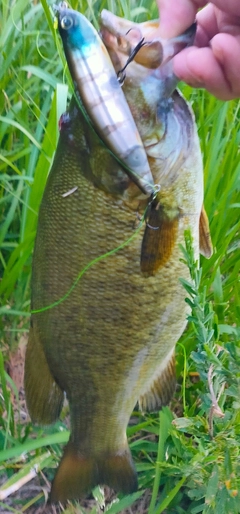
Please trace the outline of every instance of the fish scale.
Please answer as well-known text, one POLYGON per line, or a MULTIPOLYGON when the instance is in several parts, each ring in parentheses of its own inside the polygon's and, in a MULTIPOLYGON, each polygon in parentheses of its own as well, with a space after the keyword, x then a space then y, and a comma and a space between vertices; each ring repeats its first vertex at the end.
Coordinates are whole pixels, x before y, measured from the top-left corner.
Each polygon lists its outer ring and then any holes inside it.
MULTIPOLYGON (((97 484, 105 484, 127 494, 137 489, 137 479, 126 437, 126 427, 132 411, 138 401, 143 410, 155 410, 168 403, 175 389, 174 348, 186 325, 186 317, 189 310, 179 278, 189 279, 188 269, 180 260, 182 256, 179 245, 184 243, 184 229, 191 228, 196 258, 199 252, 199 224, 203 193, 201 156, 198 138, 191 111, 181 96, 175 91, 167 109, 158 109, 164 116, 177 117, 177 123, 182 123, 182 138, 178 138, 178 147, 174 147, 174 138, 167 138, 172 143, 167 152, 164 143, 158 144, 159 154, 149 160, 155 184, 161 183, 161 188, 154 200, 144 199, 140 190, 103 145, 86 121, 73 97, 69 109, 69 115, 62 120, 58 146, 41 204, 33 261, 32 286, 32 315, 25 369, 25 384, 27 404, 33 421, 48 424, 56 420, 61 410, 64 390, 69 401, 71 422, 71 435, 52 485, 51 502, 83 497, 97 484), (82 275, 69 295, 62 300, 81 272, 93 259, 97 259, 82 275), (138 225, 137 215, 145 216, 146 220, 138 225), (115 253, 98 259, 114 249, 115 253), (162 173, 162 158, 166 161, 162 173), (169 163, 169 173, 165 172, 169 163)), ((156 73, 149 68, 136 74, 134 62, 124 87, 125 93, 143 141, 146 134, 148 140, 153 117, 152 106, 144 105, 145 114, 149 108, 149 125, 141 122, 142 94, 140 74, 146 90, 149 74, 156 73)), ((110 52, 118 52, 117 39, 108 47, 110 52)), ((161 118, 155 118, 157 132, 161 134, 161 118)), ((108 27, 103 25, 106 42, 108 27)), ((114 16, 114 23, 117 31, 118 19, 114 16)), ((127 58, 120 50, 120 56, 123 60, 127 58)), ((162 104, 160 96, 156 109, 162 104)))

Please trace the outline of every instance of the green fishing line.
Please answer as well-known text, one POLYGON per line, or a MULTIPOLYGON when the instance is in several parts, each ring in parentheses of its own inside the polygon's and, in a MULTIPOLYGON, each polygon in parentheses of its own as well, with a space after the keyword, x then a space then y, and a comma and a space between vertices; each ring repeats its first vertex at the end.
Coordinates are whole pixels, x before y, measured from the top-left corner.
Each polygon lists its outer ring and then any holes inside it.
POLYGON ((31 310, 31 314, 35 314, 43 312, 51 309, 60 304, 68 298, 82 277, 87 271, 91 267, 95 264, 104 259, 116 253, 123 248, 129 244, 136 236, 139 232, 145 220, 146 213, 149 206, 147 206, 138 226, 134 233, 125 241, 115 248, 97 257, 91 261, 82 269, 70 288, 60 299, 47 306, 37 309, 31 310))

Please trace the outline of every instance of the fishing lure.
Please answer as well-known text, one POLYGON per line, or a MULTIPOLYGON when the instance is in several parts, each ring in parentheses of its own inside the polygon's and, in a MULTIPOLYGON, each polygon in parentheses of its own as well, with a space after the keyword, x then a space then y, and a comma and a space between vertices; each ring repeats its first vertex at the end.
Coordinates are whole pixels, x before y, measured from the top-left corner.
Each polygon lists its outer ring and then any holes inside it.
POLYGON ((152 195, 155 191, 154 183, 147 157, 142 141, 113 66, 105 46, 97 32, 88 20, 81 13, 67 8, 65 1, 57 7, 58 24, 59 32, 61 36, 67 61, 77 92, 95 130, 107 147, 124 167, 131 180, 147 195, 152 195))

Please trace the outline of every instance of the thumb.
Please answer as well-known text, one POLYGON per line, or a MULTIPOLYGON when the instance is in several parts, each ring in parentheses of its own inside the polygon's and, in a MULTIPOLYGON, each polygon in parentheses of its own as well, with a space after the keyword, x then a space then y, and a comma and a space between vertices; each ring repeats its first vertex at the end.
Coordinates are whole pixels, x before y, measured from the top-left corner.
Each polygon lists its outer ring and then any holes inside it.
POLYGON ((157 4, 159 9, 160 17, 160 23, 158 31, 158 36, 165 38, 175 37, 184 32, 194 21, 199 7, 206 5, 207 1, 203 0, 157 0, 157 4))

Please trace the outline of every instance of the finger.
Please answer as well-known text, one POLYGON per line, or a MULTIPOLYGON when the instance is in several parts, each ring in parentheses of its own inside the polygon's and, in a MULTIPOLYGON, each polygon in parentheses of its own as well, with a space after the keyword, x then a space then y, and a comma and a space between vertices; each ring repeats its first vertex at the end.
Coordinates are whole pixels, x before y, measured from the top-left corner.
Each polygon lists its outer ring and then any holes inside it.
POLYGON ((226 13, 228 13, 234 16, 240 16, 240 4, 239 0, 212 0, 212 3, 221 10, 226 13))
POLYGON ((220 65, 224 73, 226 79, 229 85, 231 98, 240 98, 240 34, 236 37, 229 34, 218 34, 211 40, 211 46, 213 54, 216 59, 220 65))
POLYGON ((207 35, 209 40, 213 38, 216 33, 225 32, 234 35, 240 34, 240 14, 238 17, 235 13, 234 15, 224 12, 213 6, 213 4, 209 4, 197 14, 197 18, 198 26, 202 28, 207 35))
POLYGON ((196 17, 197 21, 197 32, 195 40, 195 45, 200 47, 209 45, 209 42, 215 34, 219 32, 219 30, 216 15, 216 9, 213 4, 209 4, 198 12, 196 17))
POLYGON ((203 48, 191 47, 184 50, 174 58, 174 73, 182 80, 194 87, 204 87, 212 94, 218 98, 224 100, 229 100, 235 98, 235 93, 234 93, 231 85, 225 75, 221 65, 213 52, 211 48, 203 48))
POLYGON ((158 33, 159 37, 169 38, 177 36, 183 32, 194 22, 198 8, 207 4, 207 0, 177 0, 174 2, 171 0, 157 0, 157 2, 160 14, 160 25, 158 33))
POLYGON ((205 46, 209 46, 209 43, 214 36, 219 33, 223 32, 231 34, 235 36, 240 35, 240 16, 232 15, 225 13, 221 11, 212 4, 208 4, 205 8, 198 12, 196 17, 197 21, 197 31, 194 43, 197 46, 201 47, 205 46))

